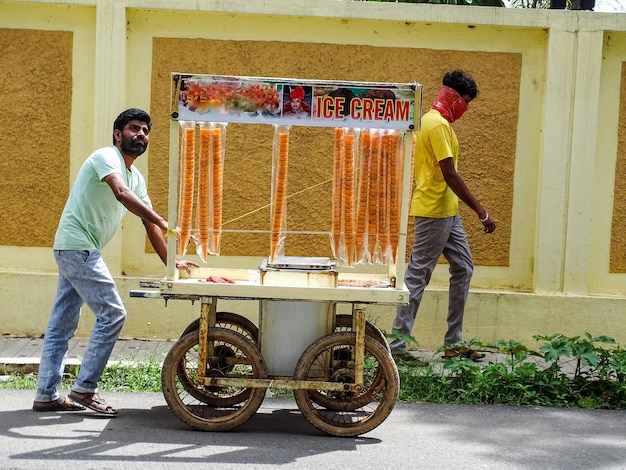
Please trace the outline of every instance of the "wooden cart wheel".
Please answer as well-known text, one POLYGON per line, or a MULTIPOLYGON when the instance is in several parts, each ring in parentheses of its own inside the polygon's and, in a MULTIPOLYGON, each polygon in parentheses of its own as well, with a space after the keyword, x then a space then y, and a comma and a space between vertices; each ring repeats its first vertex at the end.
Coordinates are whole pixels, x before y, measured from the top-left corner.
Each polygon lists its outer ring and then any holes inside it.
MULTIPOLYGON (((371 337, 381 343, 384 347, 390 351, 390 346, 386 338, 379 328, 370 322, 366 320, 365 329, 365 334, 371 337)), ((352 316, 348 314, 338 314, 335 318, 335 331, 352 331, 352 316)))
MULTIPOLYGON (((177 371, 179 381, 184 388, 195 398, 205 403, 212 405, 226 405, 231 406, 244 401, 248 399, 251 389, 240 389, 235 393, 230 394, 227 398, 224 393, 216 395, 212 390, 205 387, 197 387, 192 378, 188 377, 188 372, 182 361, 177 371)), ((241 315, 229 312, 216 312, 216 327, 225 328, 239 333, 256 344, 258 343, 258 327, 252 322, 241 315)), ((200 319, 198 318, 188 325, 181 336, 181 338, 187 334, 199 330, 200 319)))
MULTIPOLYGON (((185 370, 185 377, 193 383, 197 383, 199 332, 196 330, 179 339, 169 352, 164 361, 161 377, 163 394, 171 410, 179 419, 193 428, 205 431, 225 431, 239 426, 247 421, 259 408, 264 398, 265 388, 220 387, 204 387, 202 400, 190 393, 180 380, 179 371, 182 365, 185 370), (206 398, 211 394, 213 404, 208 404, 206 398)), ((206 375, 227 378, 240 378, 247 379, 267 377, 267 371, 260 352, 254 344, 239 333, 223 328, 208 328, 207 339, 212 345, 215 355, 208 357, 206 375)))
MULTIPOLYGON (((244 316, 235 313, 227 312, 216 312, 216 327, 227 328, 238 332, 247 338, 252 340, 255 344, 258 343, 259 330, 255 324, 244 316)), ((197 318, 186 327, 180 337, 182 337, 191 332, 199 329, 200 322, 200 318, 197 318)))
MULTIPOLYGON (((384 379, 384 374, 382 370, 378 369, 376 375, 371 382, 369 387, 365 388, 361 393, 347 392, 334 392, 310 390, 310 400, 330 410, 341 411, 355 410, 371 402, 372 394, 378 390, 384 379)), ((389 344, 380 330, 370 322, 366 322, 365 329, 365 335, 380 343, 386 349, 390 351, 389 344)), ((352 316, 342 314, 335 317, 335 331, 352 331, 352 316)))
MULTIPOLYGON (((389 351, 376 340, 366 336, 365 340, 364 375, 364 390, 357 395, 347 392, 332 392, 320 390, 297 389, 294 393, 297 404, 305 418, 315 427, 329 434, 339 436, 357 436, 370 431, 378 426, 388 417, 396 403, 399 389, 399 380, 397 368, 389 351), (324 395, 335 398, 338 409, 329 409, 317 403, 311 397, 318 397, 324 395)), ((302 355, 296 367, 294 379, 349 383, 354 383, 354 350, 357 336, 351 332, 337 332, 321 337, 310 345, 302 355)))

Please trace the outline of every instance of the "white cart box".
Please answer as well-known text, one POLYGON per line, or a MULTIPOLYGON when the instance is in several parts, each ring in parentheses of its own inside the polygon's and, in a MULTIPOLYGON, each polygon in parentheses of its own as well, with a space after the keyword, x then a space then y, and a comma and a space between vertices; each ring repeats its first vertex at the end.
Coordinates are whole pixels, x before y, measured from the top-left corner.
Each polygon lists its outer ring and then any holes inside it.
MULTIPOLYGON (((333 331, 335 304, 326 302, 296 301, 260 301, 261 336, 259 340, 262 355, 266 363, 269 375, 284 376, 293 376, 298 360, 306 348, 318 338, 333 331)), ((284 257, 276 259, 272 264, 265 261, 260 269, 261 284, 268 286, 301 287, 336 287, 337 283, 336 263, 327 258, 284 257)))

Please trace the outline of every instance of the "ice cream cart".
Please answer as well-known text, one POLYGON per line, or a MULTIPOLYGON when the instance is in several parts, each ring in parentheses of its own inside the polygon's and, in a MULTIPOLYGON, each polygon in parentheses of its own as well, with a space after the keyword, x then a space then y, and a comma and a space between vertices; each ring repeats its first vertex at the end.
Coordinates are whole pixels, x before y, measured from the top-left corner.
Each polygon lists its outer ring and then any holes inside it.
POLYGON ((398 372, 383 333, 365 318, 368 305, 400 305, 408 302, 408 292, 403 283, 412 167, 412 135, 420 123, 422 87, 418 82, 405 84, 200 75, 172 73, 168 210, 170 224, 166 278, 158 281, 144 281, 130 295, 136 297, 191 301, 200 305, 199 318, 188 326, 169 352, 162 367, 162 390, 171 412, 192 428, 207 431, 225 431, 245 423, 259 409, 268 389, 292 389, 299 410, 312 425, 333 436, 356 436, 370 431, 386 420, 396 403, 399 386, 398 372), (210 257, 220 254, 222 226, 222 187, 227 124, 232 122, 274 125, 268 258, 253 269, 210 267, 210 257), (290 126, 328 127, 334 129, 332 199, 332 223, 328 230, 331 256, 288 256, 283 242, 290 233, 286 221, 290 126), (258 303, 258 325, 241 314, 221 311, 218 306, 223 299, 258 303), (190 255, 193 244, 200 259, 208 264, 183 277, 176 269, 176 257, 190 255), (361 268, 372 263, 383 267, 375 273, 361 268), (337 314, 337 306, 343 304, 347 313, 337 314))

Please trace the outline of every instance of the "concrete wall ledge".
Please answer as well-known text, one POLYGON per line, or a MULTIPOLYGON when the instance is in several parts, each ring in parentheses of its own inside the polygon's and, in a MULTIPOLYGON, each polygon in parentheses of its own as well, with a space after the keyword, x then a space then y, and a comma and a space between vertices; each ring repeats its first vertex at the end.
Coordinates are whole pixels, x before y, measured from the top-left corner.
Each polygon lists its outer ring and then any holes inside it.
MULTIPOLYGON (((262 2, 243 0, 214 0, 192 1, 166 0, 114 0, 118 7, 121 2, 129 9, 146 9, 207 12, 260 15, 265 17, 277 15, 284 16, 326 17, 361 20, 396 21, 411 23, 438 24, 465 24, 469 27, 484 25, 511 27, 540 28, 555 28, 561 31, 597 30, 601 29, 626 30, 626 14, 602 13, 588 11, 484 7, 398 3, 363 2, 346 0, 320 0, 313 3, 308 0, 266 0, 262 2)), ((96 6, 105 4, 112 0, 58 0, 53 3, 60 5, 96 6)), ((17 3, 50 3, 50 0, 11 0, 17 3)))

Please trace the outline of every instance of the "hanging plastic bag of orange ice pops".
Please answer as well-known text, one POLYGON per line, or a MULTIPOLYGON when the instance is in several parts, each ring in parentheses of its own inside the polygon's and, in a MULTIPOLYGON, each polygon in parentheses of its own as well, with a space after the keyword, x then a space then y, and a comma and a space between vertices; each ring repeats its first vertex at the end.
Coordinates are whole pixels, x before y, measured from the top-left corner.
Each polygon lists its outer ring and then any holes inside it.
POLYGON ((344 143, 343 160, 341 165, 343 186, 342 191, 343 196, 342 199, 343 208, 342 215, 343 231, 342 244, 342 258, 346 266, 354 266, 356 261, 356 234, 355 221, 356 199, 356 169, 356 161, 358 145, 358 139, 359 131, 355 129, 347 129, 344 136, 344 143))
POLYGON ((192 218, 193 214, 194 190, 195 156, 195 139, 196 121, 179 121, 181 134, 179 153, 180 157, 178 213, 177 225, 180 229, 177 247, 177 254, 180 258, 186 254, 188 244, 191 238, 192 218))
POLYGON ((381 264, 385 264, 385 259, 388 258, 387 253, 389 245, 389 188, 390 154, 390 136, 387 130, 381 131, 380 152, 378 175, 378 230, 376 256, 376 261, 381 264))
POLYGON ((270 248, 269 261, 273 262, 277 257, 284 256, 284 243, 286 231, 287 187, 288 164, 289 148, 289 126, 275 126, 272 162, 271 200, 270 241, 270 248))
POLYGON ((331 246, 331 251, 334 258, 339 260, 341 257, 340 248, 343 225, 342 221, 343 217, 343 171, 342 167, 344 150, 345 150, 344 143, 345 128, 334 128, 333 159, 333 172, 332 203, 331 210, 332 212, 330 238, 331 246))
POLYGON ((210 162, 211 140, 211 130, 214 126, 214 123, 208 122, 201 122, 199 125, 199 132, 200 136, 199 140, 198 173, 197 209, 196 216, 198 230, 197 235, 196 251, 201 260, 206 262, 209 250, 210 228, 210 162))
POLYGON ((226 123, 218 123, 215 128, 211 130, 210 174, 211 188, 210 219, 210 230, 211 234, 209 246, 209 252, 214 255, 220 255, 223 214, 222 212, 223 206, 223 187, 224 163, 226 135, 226 123))
MULTIPOLYGON (((346 266, 355 266, 359 252, 357 245, 357 171, 357 160, 359 152, 359 130, 351 128, 335 128, 334 133, 333 158, 334 163, 333 170, 332 205, 332 215, 330 236, 331 248, 334 257, 346 266)), ((363 233, 361 233, 361 245, 363 242, 363 233)))
POLYGON ((367 242, 368 216, 370 173, 371 149, 371 131, 368 129, 363 129, 360 133, 357 170, 358 180, 356 187, 357 195, 355 221, 355 255, 357 264, 365 264, 371 262, 371 257, 369 251, 367 242))
POLYGON ((197 253, 205 263, 208 255, 219 255, 222 225, 223 187, 223 168, 224 164, 226 123, 204 122, 200 124, 200 146, 198 170, 198 199, 197 210, 198 232, 197 253))
POLYGON ((367 229, 366 236, 367 250, 370 263, 381 263, 380 249, 378 244, 379 226, 379 187, 380 179, 379 175, 381 155, 381 129, 372 129, 370 135, 370 158, 368 178, 367 217, 367 229))
POLYGON ((400 229, 402 199, 404 156, 405 147, 404 131, 389 131, 389 153, 388 190, 389 226, 388 246, 384 251, 384 259, 386 264, 396 264, 398 256, 398 248, 400 229))

